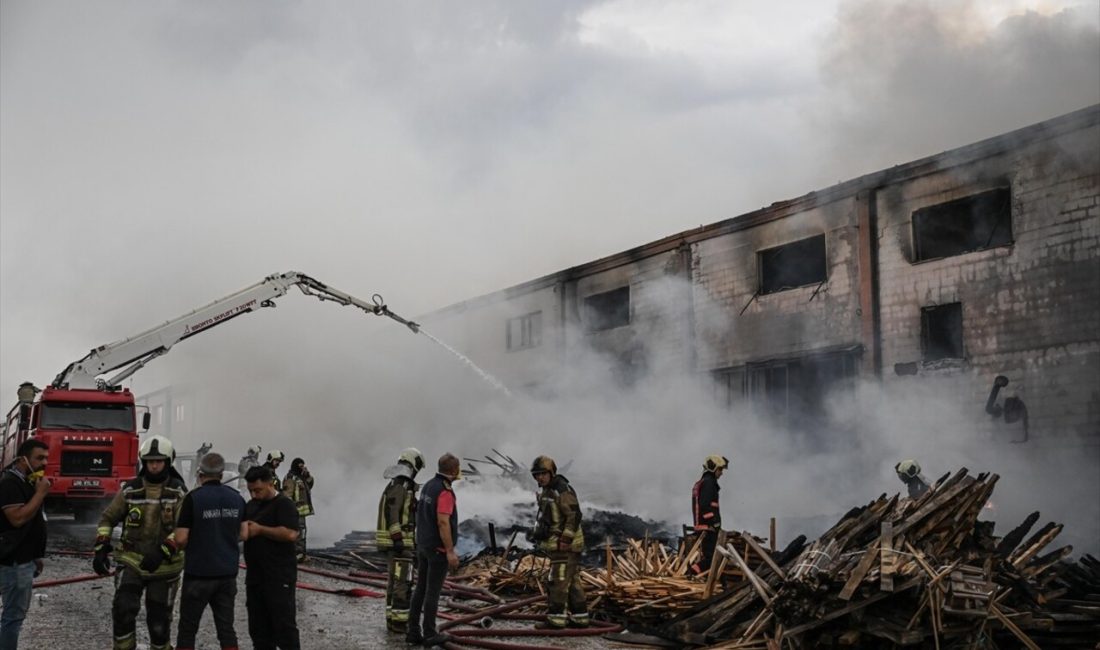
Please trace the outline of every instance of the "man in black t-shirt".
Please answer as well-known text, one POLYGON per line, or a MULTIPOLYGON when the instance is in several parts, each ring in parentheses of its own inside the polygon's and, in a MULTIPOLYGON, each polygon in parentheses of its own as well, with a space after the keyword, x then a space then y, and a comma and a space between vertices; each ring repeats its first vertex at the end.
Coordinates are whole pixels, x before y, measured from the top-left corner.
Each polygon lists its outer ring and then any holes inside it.
POLYGON ((208 603, 211 607, 219 643, 223 649, 236 648, 238 644, 233 624, 239 559, 238 541, 247 533, 244 518, 245 502, 236 489, 221 483, 225 466, 224 458, 218 453, 205 454, 197 467, 200 487, 188 493, 182 502, 174 536, 177 545, 186 549, 176 650, 192 650, 203 612, 208 603))
POLYGON ((17 648, 20 631, 30 604, 34 578, 42 572, 47 536, 42 504, 51 484, 43 475, 48 455, 48 445, 40 440, 32 438, 23 442, 18 449, 18 457, 0 476, 0 507, 4 516, 0 517, 0 536, 4 541, 0 545, 0 593, 3 608, 0 617, 0 647, 5 650, 17 648))
POLYGON ((297 626, 295 601, 297 569, 295 543, 298 536, 298 513, 294 502, 276 489, 274 473, 266 465, 249 469, 246 478, 252 499, 245 507, 244 555, 247 566, 246 581, 246 604, 249 620, 249 634, 256 650, 298 650, 300 646, 297 626))

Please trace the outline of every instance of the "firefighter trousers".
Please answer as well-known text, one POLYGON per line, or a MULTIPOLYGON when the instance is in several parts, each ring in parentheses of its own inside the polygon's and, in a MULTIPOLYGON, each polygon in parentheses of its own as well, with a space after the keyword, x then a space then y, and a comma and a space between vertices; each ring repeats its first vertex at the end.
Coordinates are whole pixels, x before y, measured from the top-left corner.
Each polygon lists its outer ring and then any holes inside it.
POLYGON ((702 539, 700 547, 700 556, 696 563, 692 565, 692 571, 697 574, 707 571, 711 566, 717 543, 719 531, 715 529, 707 529, 698 532, 702 539))
POLYGON ((547 622, 553 627, 565 627, 570 622, 576 625, 587 625, 589 621, 585 594, 579 573, 579 553, 567 551, 550 552, 550 569, 548 579, 548 609, 547 622))
POLYGON ((299 562, 306 558, 307 542, 307 517, 299 515, 299 535, 295 543, 296 554, 296 558, 299 562))
POLYGON ((399 551, 388 551, 387 569, 388 575, 386 597, 386 613, 387 629, 396 632, 405 632, 408 624, 413 573, 413 555, 411 550, 405 549, 399 551))
POLYGON ((180 575, 153 578, 143 577, 131 567, 120 564, 115 577, 115 594, 112 607, 113 629, 113 650, 134 650, 137 644, 136 635, 136 619, 141 607, 141 598, 144 591, 147 622, 151 650, 171 650, 170 637, 173 607, 180 580, 180 575))

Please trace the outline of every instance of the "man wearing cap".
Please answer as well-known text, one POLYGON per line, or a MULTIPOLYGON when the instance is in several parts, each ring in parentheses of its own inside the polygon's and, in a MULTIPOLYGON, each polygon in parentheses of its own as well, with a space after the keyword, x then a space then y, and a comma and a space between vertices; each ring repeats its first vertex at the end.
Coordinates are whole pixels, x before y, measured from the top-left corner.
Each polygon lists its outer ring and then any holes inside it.
POLYGON ((182 502, 175 532, 176 545, 189 549, 185 559, 180 604, 180 614, 176 650, 189 650, 195 648, 195 639, 204 610, 209 605, 212 611, 218 639, 222 650, 237 649, 237 638, 234 628, 234 606, 237 589, 239 554, 238 541, 245 536, 244 510, 245 502, 237 490, 221 483, 225 466, 224 458, 219 453, 207 453, 198 466, 199 487, 187 494, 182 502))

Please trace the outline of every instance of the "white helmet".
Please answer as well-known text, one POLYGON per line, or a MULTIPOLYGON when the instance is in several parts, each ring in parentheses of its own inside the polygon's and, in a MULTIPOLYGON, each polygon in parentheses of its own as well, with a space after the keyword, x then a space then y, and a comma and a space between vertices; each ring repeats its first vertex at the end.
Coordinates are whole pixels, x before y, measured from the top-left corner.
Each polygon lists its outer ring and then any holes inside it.
POLYGON ((279 450, 271 450, 267 455, 267 461, 277 460, 281 462, 285 460, 285 454, 279 450))
POLYGON ((895 466, 895 469, 899 477, 903 480, 916 477, 921 473, 921 469, 917 461, 909 459, 902 461, 895 466))
POLYGON ((417 472, 424 468, 426 464, 423 456, 418 449, 410 447, 402 451, 398 459, 398 462, 403 462, 409 465, 417 472))
POLYGON ((262 447, 258 446, 253 446, 249 447, 247 451, 248 455, 253 456, 258 456, 262 449, 262 447))
POLYGON ((142 461, 153 460, 164 460, 170 462, 174 460, 175 454, 171 441, 164 437, 159 435, 153 435, 146 439, 141 445, 139 451, 139 456, 142 461))

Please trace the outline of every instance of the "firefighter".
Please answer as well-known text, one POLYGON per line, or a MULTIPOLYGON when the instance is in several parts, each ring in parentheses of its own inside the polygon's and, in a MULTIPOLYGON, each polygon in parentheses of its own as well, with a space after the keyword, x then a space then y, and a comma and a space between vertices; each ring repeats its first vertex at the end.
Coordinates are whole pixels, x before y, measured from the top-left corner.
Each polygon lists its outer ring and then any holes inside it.
POLYGON ((699 574, 709 569, 712 560, 721 526, 721 516, 719 504, 719 487, 718 480, 728 466, 728 458, 717 455, 711 455, 706 458, 703 465, 704 472, 699 480, 694 484, 692 492, 692 508, 694 529, 698 535, 702 536, 701 557, 691 568, 694 573, 699 574))
POLYGON ((921 474, 921 468, 917 461, 910 459, 902 461, 895 466, 895 470, 900 480, 907 485, 909 498, 914 499, 918 498, 930 489, 929 485, 921 474))
POLYGON ((118 567, 115 577, 115 592, 112 609, 113 625, 113 649, 132 650, 136 647, 136 621, 144 591, 151 650, 170 650, 170 630, 174 601, 184 563, 183 552, 177 549, 174 532, 178 511, 186 493, 185 482, 171 464, 175 456, 170 440, 155 434, 144 441, 139 450, 142 467, 136 478, 126 483, 104 511, 98 527, 94 550, 93 568, 98 575, 110 574, 111 532, 116 525, 122 524, 120 547, 113 554, 118 567))
POLYGON ((314 479, 305 464, 303 459, 295 458, 292 462, 283 484, 283 493, 294 501, 299 517, 299 535, 296 541, 296 558, 299 563, 306 561, 306 540, 307 534, 306 517, 315 514, 312 502, 311 493, 314 486, 314 479))
POLYGON ((245 477, 250 468, 260 465, 259 457, 262 447, 257 445, 249 447, 245 455, 240 460, 237 467, 238 479, 238 490, 246 494, 248 493, 245 477))
POLYGON ((271 471, 274 477, 274 486, 277 492, 282 492, 282 484, 278 477, 277 469, 285 459, 285 455, 279 450, 272 450, 267 454, 266 461, 263 466, 268 467, 271 471))
POLYGON ((418 488, 415 479, 419 471, 425 467, 425 459, 417 448, 409 448, 401 452, 396 465, 389 467, 383 475, 391 480, 382 493, 379 505, 376 543, 379 550, 386 552, 388 576, 386 598, 386 625, 389 632, 406 633, 408 625, 415 541, 416 497, 418 488))
POLYGON ((548 612, 546 621, 535 626, 541 629, 560 629, 566 627, 588 627, 589 620, 584 589, 579 574, 579 558, 585 547, 582 526, 582 515, 576 493, 565 477, 557 473, 556 463, 549 456, 539 456, 532 463, 531 474, 541 489, 538 498, 538 514, 535 527, 530 537, 539 550, 546 552, 550 558, 550 569, 548 579, 548 612))

